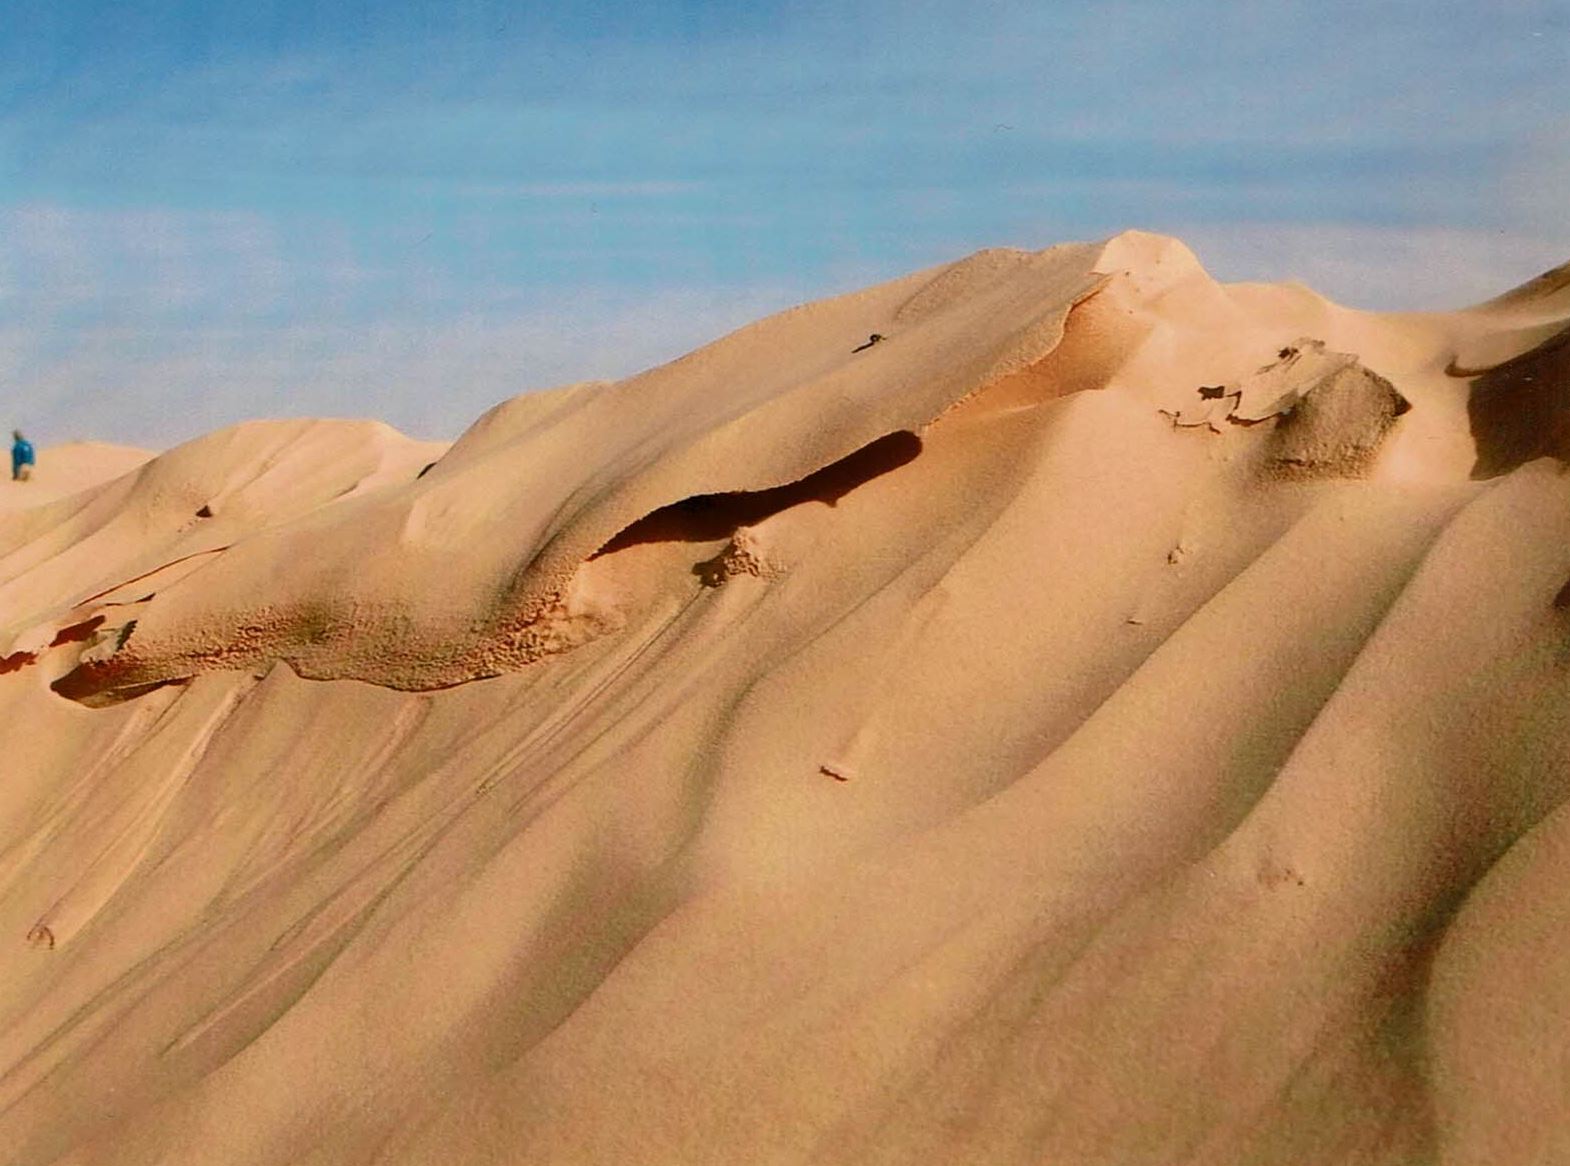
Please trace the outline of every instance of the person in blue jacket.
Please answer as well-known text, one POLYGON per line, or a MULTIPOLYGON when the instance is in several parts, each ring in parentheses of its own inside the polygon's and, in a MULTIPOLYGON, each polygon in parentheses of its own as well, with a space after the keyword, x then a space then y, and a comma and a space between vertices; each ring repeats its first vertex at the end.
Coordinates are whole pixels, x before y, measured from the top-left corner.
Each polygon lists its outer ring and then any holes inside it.
POLYGON ((16 481, 25 481, 30 478, 35 461, 35 454, 32 444, 26 440, 20 430, 13 430, 14 441, 11 452, 12 462, 12 478, 16 481))

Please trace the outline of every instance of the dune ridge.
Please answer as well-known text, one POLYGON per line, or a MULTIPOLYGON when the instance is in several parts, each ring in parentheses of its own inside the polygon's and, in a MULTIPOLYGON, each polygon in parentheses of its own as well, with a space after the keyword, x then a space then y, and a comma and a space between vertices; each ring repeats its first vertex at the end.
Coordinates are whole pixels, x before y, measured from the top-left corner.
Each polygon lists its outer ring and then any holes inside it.
POLYGON ((63 498, 0 513, 0 722, 10 777, 0 789, 0 1138, 17 1164, 284 1163, 1530 1163, 1570 1154, 1564 1096, 1570 965, 1552 939, 1570 910, 1570 616, 1568 265, 1476 308, 1422 315, 1352 312, 1296 285, 1218 285, 1179 241, 1135 232, 1098 244, 991 252, 768 318, 639 377, 528 394, 496 406, 448 448, 368 422, 255 422, 201 438, 63 498))

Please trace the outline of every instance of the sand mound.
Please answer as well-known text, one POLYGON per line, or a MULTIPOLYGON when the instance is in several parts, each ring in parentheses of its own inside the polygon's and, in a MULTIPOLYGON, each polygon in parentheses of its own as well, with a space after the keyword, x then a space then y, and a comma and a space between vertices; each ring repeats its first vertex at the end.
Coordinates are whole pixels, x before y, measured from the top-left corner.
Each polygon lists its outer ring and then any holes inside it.
POLYGON ((1570 1154, 1559 1064, 1570 967, 1550 938, 1570 911, 1569 718, 1570 490, 1564 281, 1548 277, 1475 309, 1423 316, 1353 313, 1299 288, 1217 285, 1176 240, 1136 234, 1036 253, 998 251, 767 319, 641 377, 532 394, 496 407, 446 451, 365 422, 267 422, 216 433, 67 498, 0 517, 0 699, 7 770, 0 806, 0 1133, 16 1163, 1304 1163, 1539 1162, 1570 1154))

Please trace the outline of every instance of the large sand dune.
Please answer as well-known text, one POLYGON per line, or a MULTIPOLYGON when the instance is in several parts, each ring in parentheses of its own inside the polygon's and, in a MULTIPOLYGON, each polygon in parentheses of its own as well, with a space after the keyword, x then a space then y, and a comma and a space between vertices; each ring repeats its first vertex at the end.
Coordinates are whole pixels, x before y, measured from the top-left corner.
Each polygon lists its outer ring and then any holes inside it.
POLYGON ((366 422, 259 422, 212 434, 84 490, 0 513, 0 1161, 22 1164, 601 1163, 1501 1164, 1570 1158, 1570 577, 1570 271, 1453 314, 1379 315, 1339 308, 1300 286, 1217 285, 1177 241, 1131 233, 1104 244, 993 252, 767 319, 648 374, 523 396, 496 407, 448 449, 366 422))

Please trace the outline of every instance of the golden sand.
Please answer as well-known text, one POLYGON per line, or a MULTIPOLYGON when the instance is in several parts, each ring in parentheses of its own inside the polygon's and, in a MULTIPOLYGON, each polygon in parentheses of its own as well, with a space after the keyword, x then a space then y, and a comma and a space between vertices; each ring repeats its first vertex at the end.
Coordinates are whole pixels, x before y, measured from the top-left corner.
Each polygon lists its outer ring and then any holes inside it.
POLYGON ((995 251, 766 319, 650 373, 523 396, 496 407, 447 449, 369 422, 257 421, 165 452, 41 449, 38 475, 0 507, 0 1157, 17 1166, 571 1163, 1280 1164, 1540 1163, 1570 1158, 1570 613, 1570 281, 1549 276, 1472 310, 1396 315, 1345 310, 1298 286, 1218 285, 1176 240, 1134 234, 1039 252, 995 251))

